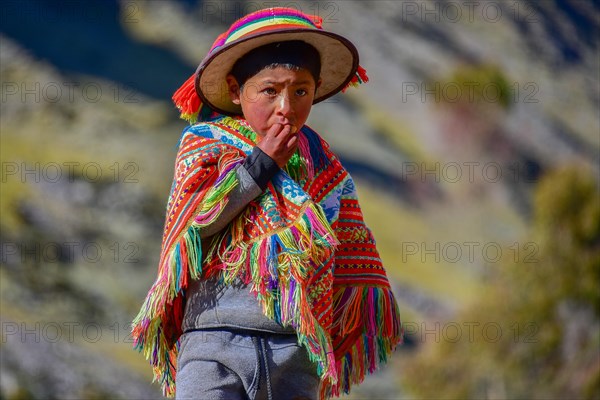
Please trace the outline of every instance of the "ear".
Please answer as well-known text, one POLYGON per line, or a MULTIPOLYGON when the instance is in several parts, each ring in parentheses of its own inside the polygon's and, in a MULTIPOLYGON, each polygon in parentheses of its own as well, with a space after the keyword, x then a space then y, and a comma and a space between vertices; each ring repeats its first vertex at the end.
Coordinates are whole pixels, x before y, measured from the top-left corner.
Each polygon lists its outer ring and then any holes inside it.
POLYGON ((316 92, 321 85, 322 84, 322 80, 320 77, 316 83, 315 88, 315 94, 316 92))
POLYGON ((240 88, 236 79, 230 74, 228 74, 226 78, 227 83, 229 91, 229 95, 231 100, 234 104, 240 105, 241 103, 240 99, 241 97, 240 88))

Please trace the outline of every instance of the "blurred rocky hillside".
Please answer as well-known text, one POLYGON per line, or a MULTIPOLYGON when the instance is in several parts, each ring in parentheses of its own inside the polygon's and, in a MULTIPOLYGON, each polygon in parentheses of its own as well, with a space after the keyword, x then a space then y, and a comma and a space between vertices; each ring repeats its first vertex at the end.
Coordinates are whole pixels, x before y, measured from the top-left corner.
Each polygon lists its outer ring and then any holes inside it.
MULTIPOLYGON (((0 398, 162 398, 157 385, 151 385, 151 369, 143 357, 130 349, 129 326, 155 276, 165 207, 177 142, 184 126, 169 97, 194 70, 218 34, 242 14, 267 6, 291 6, 322 17, 325 28, 349 37, 356 45, 371 81, 314 107, 308 123, 328 140, 357 181, 366 219, 374 233, 409 330, 406 342, 386 369, 370 378, 347 399, 397 399, 432 393, 399 383, 412 360, 445 339, 442 328, 476 306, 507 257, 516 265, 541 255, 539 242, 529 229, 536 211, 532 193, 545 175, 566 165, 591 176, 597 187, 600 178, 599 51, 600 4, 595 1, 358 1, 284 2, 190 1, 8 1, 2 3, 0 22, 0 77, 2 89, 0 120, 2 175, 0 199, 0 319, 2 324, 0 398)), ((476 392, 476 396, 511 397, 505 389, 476 392)), ((581 367, 590 374, 600 373, 593 360, 581 367)))

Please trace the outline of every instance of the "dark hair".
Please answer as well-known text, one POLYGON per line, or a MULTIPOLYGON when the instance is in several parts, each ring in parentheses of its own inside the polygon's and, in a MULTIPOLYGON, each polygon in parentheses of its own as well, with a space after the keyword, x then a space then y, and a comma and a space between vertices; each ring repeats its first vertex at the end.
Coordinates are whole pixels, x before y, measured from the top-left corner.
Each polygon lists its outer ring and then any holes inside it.
POLYGON ((274 68, 281 66, 291 70, 305 69, 309 71, 313 77, 316 83, 319 79, 320 75, 321 65, 320 54, 313 46, 305 42, 298 40, 290 41, 271 43, 252 50, 244 55, 235 63, 230 72, 241 86, 250 78, 266 68, 274 68))

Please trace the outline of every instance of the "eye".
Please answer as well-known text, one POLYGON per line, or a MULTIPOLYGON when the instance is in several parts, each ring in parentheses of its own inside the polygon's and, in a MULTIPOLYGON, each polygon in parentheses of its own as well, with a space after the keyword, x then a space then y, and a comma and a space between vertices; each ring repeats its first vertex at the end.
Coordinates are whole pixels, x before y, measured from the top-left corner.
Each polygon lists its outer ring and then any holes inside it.
POLYGON ((308 94, 307 90, 303 89, 297 89, 296 91, 296 95, 299 96, 306 96, 308 94))
POLYGON ((263 88, 261 92, 271 97, 277 95, 277 91, 272 87, 263 88))

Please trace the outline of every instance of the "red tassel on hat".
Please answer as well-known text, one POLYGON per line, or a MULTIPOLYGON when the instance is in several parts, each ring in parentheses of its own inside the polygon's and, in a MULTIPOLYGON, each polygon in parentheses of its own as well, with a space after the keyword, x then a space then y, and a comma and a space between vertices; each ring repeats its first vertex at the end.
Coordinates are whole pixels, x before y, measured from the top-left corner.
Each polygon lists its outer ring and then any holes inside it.
POLYGON ((357 71, 357 73, 359 77, 361 82, 359 83, 365 83, 369 81, 369 79, 364 68, 359 65, 357 71))
POLYGON ((369 79, 364 68, 359 65, 357 71, 350 81, 342 90, 343 94, 351 85, 353 87, 357 87, 359 84, 368 82, 370 80, 369 79))
POLYGON ((186 120, 191 123, 194 123, 197 119, 198 114, 202 105, 201 101, 195 90, 195 73, 173 94, 172 99, 178 109, 179 109, 181 118, 186 120))

